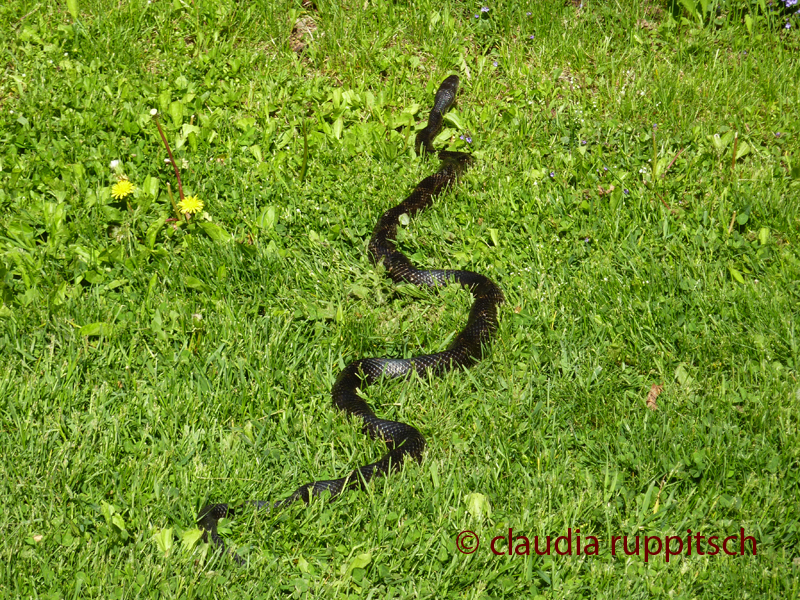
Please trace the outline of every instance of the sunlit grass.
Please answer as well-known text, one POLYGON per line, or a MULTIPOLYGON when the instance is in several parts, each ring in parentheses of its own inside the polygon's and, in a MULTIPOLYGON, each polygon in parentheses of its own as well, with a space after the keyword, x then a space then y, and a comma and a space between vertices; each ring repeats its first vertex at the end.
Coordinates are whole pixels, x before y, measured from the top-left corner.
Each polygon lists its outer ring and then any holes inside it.
POLYGON ((654 2, 515 3, 368 3, 81 2, 76 26, 66 5, 9 1, 0 8, 0 39, 6 59, 0 79, 0 340, 5 521, 2 588, 15 597, 344 597, 742 597, 792 597, 798 594, 798 293, 800 37, 777 16, 721 11, 701 27, 698 16, 654 2), (330 405, 330 386, 344 363, 366 356, 406 356, 439 350, 464 325, 470 298, 455 288, 432 293, 394 287, 367 259, 366 244, 377 218, 437 167, 413 155, 415 129, 422 127, 438 84, 450 73, 460 74, 462 90, 437 145, 474 152, 476 163, 457 187, 397 234, 404 251, 423 268, 469 268, 496 279, 508 299, 492 354, 470 371, 369 388, 376 413, 420 427, 430 447, 423 463, 340 499, 236 519, 227 538, 249 562, 242 570, 196 543, 195 516, 206 501, 278 500, 308 480, 340 476, 383 452, 330 405), (609 539, 616 535, 732 535, 742 528, 758 539, 758 557, 612 557, 609 539), (488 542, 511 528, 520 535, 558 536, 575 529, 601 539, 599 556, 494 556, 488 542), (202 201, 188 222, 169 198, 176 178, 150 114, 157 108, 187 194, 202 201), (456 551, 456 534, 474 529, 483 545, 470 557, 456 551), (664 385, 652 412, 646 399, 653 383, 664 385), (492 512, 475 517, 475 498, 484 498, 492 512))

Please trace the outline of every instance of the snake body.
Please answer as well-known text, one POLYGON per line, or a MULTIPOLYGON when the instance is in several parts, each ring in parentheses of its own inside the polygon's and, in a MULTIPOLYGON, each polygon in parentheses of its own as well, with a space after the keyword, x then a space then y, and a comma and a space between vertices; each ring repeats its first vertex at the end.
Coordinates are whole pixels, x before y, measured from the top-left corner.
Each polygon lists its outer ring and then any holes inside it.
MULTIPOLYGON (((466 325, 445 351, 406 359, 368 358, 352 362, 339 374, 332 388, 332 399, 336 408, 361 420, 365 434, 385 442, 389 451, 378 461, 361 467, 339 479, 316 481, 300 486, 288 497, 273 504, 261 501, 246 503, 259 509, 267 507, 280 508, 299 500, 307 501, 327 491, 334 497, 347 489, 362 488, 375 477, 384 475, 399 469, 406 458, 421 460, 425 445, 425 439, 417 429, 407 424, 378 418, 358 391, 380 379, 406 377, 415 372, 421 376, 441 374, 456 368, 470 366, 481 358, 483 350, 490 342, 497 327, 497 311, 504 298, 500 287, 484 275, 462 270, 419 270, 396 247, 394 240, 401 215, 412 217, 429 206, 435 197, 456 181, 458 176, 473 162, 467 153, 442 151, 438 154, 442 162, 437 172, 421 181, 407 198, 379 218, 368 246, 369 255, 375 264, 382 262, 390 278, 396 283, 404 282, 423 287, 440 287, 454 281, 469 290, 474 298, 466 325)), ((459 81, 457 76, 449 76, 437 92, 428 125, 416 136, 416 146, 433 152, 432 142, 441 127, 443 113, 453 104, 459 81)), ((218 520, 235 514, 235 509, 227 504, 211 504, 202 508, 197 518, 206 542, 210 533, 212 542, 224 549, 224 544, 217 531, 218 520)))

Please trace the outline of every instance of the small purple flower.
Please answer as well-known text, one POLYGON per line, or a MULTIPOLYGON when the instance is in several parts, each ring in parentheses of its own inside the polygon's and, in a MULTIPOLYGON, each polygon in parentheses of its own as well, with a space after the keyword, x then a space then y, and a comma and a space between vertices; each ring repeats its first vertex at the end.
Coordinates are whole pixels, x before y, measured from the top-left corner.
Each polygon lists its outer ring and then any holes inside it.
POLYGON ((552 179, 553 178, 555 177, 555 173, 554 172, 550 172, 549 175, 552 179))
POLYGON ((529 39, 533 40, 535 37, 534 33, 533 35, 532 33, 529 37, 529 39))
POLYGON ((480 17, 478 16, 480 15, 476 14, 475 13, 474 18, 478 19, 480 17))
POLYGON ((653 130, 657 130, 658 126, 657 124, 653 124, 653 130))
POLYGON ((465 138, 466 137, 462 134, 459 139, 464 140, 465 138))
POLYGON ((630 193, 628 189, 623 189, 623 193, 626 195, 628 195, 630 193))
POLYGON ((581 145, 585 146, 587 144, 587 140, 582 140, 581 143, 581 145))
POLYGON ((471 144, 472 140, 473 139, 469 136, 466 136, 465 141, 470 144, 471 144))
POLYGON ((480 10, 485 13, 485 12, 489 12, 489 7, 482 7, 480 10))
POLYGON ((588 237, 586 237, 584 241, 585 243, 589 243, 590 242, 590 238, 588 237))
POLYGON ((776 138, 780 138, 782 134, 781 132, 777 132, 774 134, 776 138))
POLYGON ((531 16, 532 13, 530 12, 526 12, 526 16, 531 16))
POLYGON ((603 169, 604 172, 607 172, 608 170, 608 168, 604 166, 603 169))
POLYGON ((498 62, 497 61, 493 61, 493 66, 496 67, 498 66, 498 62))
POLYGON ((787 21, 784 27, 786 29, 790 29, 791 27, 791 23, 787 21))

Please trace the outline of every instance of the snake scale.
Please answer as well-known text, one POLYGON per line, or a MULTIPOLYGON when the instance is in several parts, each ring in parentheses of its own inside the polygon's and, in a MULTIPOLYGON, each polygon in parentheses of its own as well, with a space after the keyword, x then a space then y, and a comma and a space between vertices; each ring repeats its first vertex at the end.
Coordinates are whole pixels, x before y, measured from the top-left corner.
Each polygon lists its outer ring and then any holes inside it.
MULTIPOLYGON (((445 351, 406 359, 376 358, 361 359, 348 364, 338 376, 332 388, 333 403, 336 408, 361 420, 364 433, 375 439, 384 440, 389 452, 376 462, 361 467, 339 479, 316 481, 301 486, 285 499, 273 503, 261 501, 247 503, 235 508, 223 503, 203 506, 198 517, 198 525, 203 532, 203 539, 224 549, 224 544, 217 530, 219 520, 233 515, 244 506, 263 508, 282 508, 298 500, 306 501, 327 491, 334 497, 346 490, 363 488, 374 478, 398 470, 406 458, 421 460, 426 441, 417 429, 407 424, 378 418, 358 391, 382 378, 402 378, 416 372, 420 376, 439 375, 456 368, 469 366, 480 360, 483 350, 490 342, 497 328, 497 308, 505 299, 498 285, 484 275, 464 270, 419 270, 397 249, 394 241, 400 218, 404 214, 412 217, 432 204, 436 196, 455 183, 458 177, 472 162, 471 155, 461 152, 440 151, 438 155, 441 161, 439 171, 421 181, 407 198, 379 218, 368 245, 369 255, 375 264, 382 262, 389 277, 396 283, 409 283, 421 287, 436 288, 455 282, 472 292, 473 302, 466 325, 445 351)), ((433 141, 441 129, 444 114, 454 102, 459 84, 458 76, 452 75, 445 79, 437 91, 427 126, 418 133, 415 142, 416 151, 434 152, 433 141)))

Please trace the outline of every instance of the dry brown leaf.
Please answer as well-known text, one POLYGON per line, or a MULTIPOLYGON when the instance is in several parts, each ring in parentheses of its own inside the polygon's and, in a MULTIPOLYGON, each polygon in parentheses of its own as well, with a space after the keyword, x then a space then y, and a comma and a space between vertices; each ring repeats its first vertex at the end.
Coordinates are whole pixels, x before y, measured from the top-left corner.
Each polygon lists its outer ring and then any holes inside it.
POLYGON ((614 191, 615 187, 613 184, 608 187, 608 189, 604 189, 602 186, 598 185, 598 191, 600 196, 611 194, 614 191))
POLYGON ((663 390, 663 385, 653 384, 647 396, 646 404, 649 409, 654 411, 657 410, 657 398, 663 390))
POLYGON ((314 40, 314 34, 317 30, 317 26, 313 18, 309 16, 304 16, 297 20, 290 36, 290 46, 294 52, 299 53, 303 51, 309 41, 314 40))

